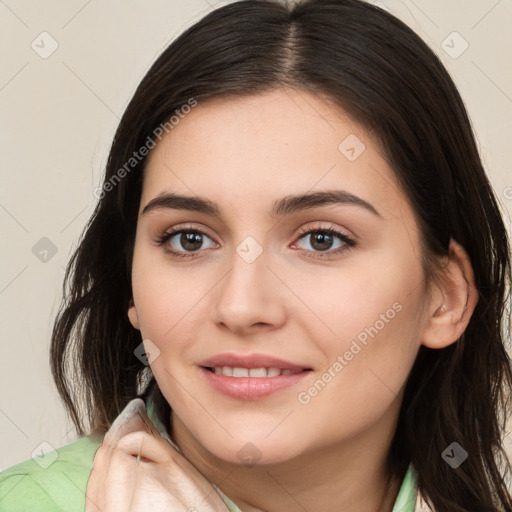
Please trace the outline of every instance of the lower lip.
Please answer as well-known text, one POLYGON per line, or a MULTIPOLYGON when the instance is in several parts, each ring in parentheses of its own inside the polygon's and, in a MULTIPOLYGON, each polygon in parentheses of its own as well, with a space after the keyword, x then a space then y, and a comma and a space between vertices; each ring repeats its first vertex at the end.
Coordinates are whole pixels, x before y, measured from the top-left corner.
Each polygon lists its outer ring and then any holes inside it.
POLYGON ((199 367, 201 371, 210 385, 217 391, 225 395, 235 398, 245 400, 251 400, 265 397, 271 394, 294 385, 301 381, 311 372, 309 371, 303 371, 299 373, 287 375, 281 375, 273 377, 264 377, 260 378, 252 377, 232 377, 214 373, 203 367, 199 367))

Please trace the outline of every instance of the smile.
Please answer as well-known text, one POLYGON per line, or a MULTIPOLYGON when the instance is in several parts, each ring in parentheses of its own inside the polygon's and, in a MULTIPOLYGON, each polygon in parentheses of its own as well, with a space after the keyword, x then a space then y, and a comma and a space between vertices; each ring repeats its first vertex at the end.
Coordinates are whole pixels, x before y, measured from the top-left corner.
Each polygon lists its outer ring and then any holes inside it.
POLYGON ((274 367, 268 368, 250 368, 223 366, 209 367, 207 369, 218 375, 240 378, 247 377, 261 378, 276 377, 282 375, 290 375, 298 373, 304 370, 279 369, 274 367))
POLYGON ((220 367, 198 367, 201 373, 210 387, 218 393, 239 400, 257 400, 290 388, 301 383, 306 376, 310 375, 311 370, 307 369, 299 370, 273 368, 264 368, 220 367))

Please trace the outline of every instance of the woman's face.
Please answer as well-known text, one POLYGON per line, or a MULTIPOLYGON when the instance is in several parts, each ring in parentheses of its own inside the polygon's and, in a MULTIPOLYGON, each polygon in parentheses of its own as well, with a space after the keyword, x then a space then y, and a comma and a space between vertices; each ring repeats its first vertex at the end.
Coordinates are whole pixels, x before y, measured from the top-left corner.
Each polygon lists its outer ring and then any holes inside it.
POLYGON ((199 102, 152 150, 144 174, 132 269, 134 306, 129 311, 130 320, 147 342, 153 374, 173 410, 173 427, 183 430, 209 453, 230 463, 250 460, 271 464, 337 444, 367 438, 368 451, 390 439, 400 406, 404 384, 419 348, 426 315, 426 291, 417 226, 411 209, 391 170, 371 139, 360 126, 315 95, 282 88, 259 96, 199 102), (186 201, 162 201, 144 210, 155 198, 170 193, 213 204, 219 212, 200 211, 186 201), (328 191, 339 194, 337 203, 289 198, 328 191), (254 369, 250 378, 246 370, 234 370, 235 376, 214 374, 205 367, 210 365, 254 369), (268 376, 268 367, 282 370, 293 365, 293 375, 268 376), (156 241, 172 229, 187 231, 173 235, 160 246, 156 241))

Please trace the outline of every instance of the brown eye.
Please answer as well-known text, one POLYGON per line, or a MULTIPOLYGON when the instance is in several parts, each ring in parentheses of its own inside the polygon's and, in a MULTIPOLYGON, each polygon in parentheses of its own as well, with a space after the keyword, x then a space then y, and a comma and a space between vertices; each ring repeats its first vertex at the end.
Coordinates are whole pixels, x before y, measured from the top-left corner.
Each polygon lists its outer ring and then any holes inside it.
POLYGON ((215 245, 211 238, 201 231, 196 229, 172 229, 162 234, 156 241, 157 245, 164 246, 165 251, 174 256, 181 257, 194 256, 200 249, 204 249, 205 239, 210 240, 213 245, 205 248, 210 248, 215 245))
POLYGON ((305 229, 301 230, 300 241, 309 239, 309 244, 310 248, 305 248, 308 252, 313 253, 311 257, 321 258, 331 256, 351 249, 356 246, 356 242, 351 238, 337 230, 330 227, 324 228, 321 227, 313 229, 305 229), (336 246, 336 238, 339 241, 336 246))

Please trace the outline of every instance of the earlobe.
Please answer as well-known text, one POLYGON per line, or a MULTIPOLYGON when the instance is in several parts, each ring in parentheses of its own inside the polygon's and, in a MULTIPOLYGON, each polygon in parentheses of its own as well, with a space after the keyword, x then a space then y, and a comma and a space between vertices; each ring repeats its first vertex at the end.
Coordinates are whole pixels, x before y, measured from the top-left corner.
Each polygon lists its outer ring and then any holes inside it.
POLYGON ((132 298, 130 300, 128 312, 128 317, 130 321, 131 324, 135 329, 140 330, 138 315, 132 298))
POLYGON ((432 294, 432 298, 428 310, 428 315, 421 338, 422 345, 436 349, 444 348, 457 341, 464 332, 469 322, 478 301, 478 294, 474 277, 474 272, 469 257, 463 247, 452 239, 450 245, 447 263, 440 277, 440 284, 436 293, 432 294))

